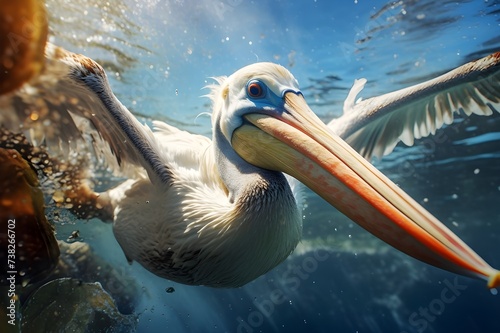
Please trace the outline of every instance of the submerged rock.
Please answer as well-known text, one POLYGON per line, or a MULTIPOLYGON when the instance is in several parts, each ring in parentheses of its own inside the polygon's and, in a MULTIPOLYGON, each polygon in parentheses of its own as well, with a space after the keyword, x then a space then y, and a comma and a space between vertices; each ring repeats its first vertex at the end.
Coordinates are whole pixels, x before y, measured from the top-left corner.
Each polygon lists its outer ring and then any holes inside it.
POLYGON ((85 283, 80 280, 69 278, 63 278, 49 282, 38 289, 22 307, 21 330, 27 332, 73 332, 77 333, 100 332, 128 332, 135 331, 138 319, 133 315, 122 315, 118 310, 112 298, 102 287, 100 283, 85 283))
MULTIPOLYGON (((76 242, 69 244, 63 241, 58 241, 61 252, 61 256, 57 266, 49 277, 44 282, 60 278, 69 277, 86 282, 98 282, 113 298, 120 312, 124 314, 129 314, 133 313, 137 304, 140 293, 140 288, 136 281, 128 275, 125 268, 117 268, 112 266, 96 254, 87 243, 80 242, 76 242)), ((37 284, 35 288, 40 287, 37 284)))
POLYGON ((44 213, 44 198, 36 174, 16 150, 0 148, 0 262, 5 263, 7 269, 0 271, 0 285, 10 284, 7 278, 15 274, 15 284, 25 284, 38 281, 49 275, 56 266, 60 254, 53 227, 47 220, 44 213))
POLYGON ((44 54, 45 45, 47 40, 48 25, 43 1, 37 0, 18 0, 14 1, 0 1, 0 94, 4 94, 12 91, 20 87, 26 82, 41 72, 45 63, 44 54))

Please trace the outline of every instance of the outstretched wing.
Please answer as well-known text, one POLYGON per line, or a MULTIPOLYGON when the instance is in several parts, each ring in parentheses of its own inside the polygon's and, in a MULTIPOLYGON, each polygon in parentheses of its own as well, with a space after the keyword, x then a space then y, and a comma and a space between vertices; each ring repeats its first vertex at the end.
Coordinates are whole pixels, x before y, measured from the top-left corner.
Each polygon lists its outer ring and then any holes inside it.
POLYGON ((41 74, 15 91, 0 97, 0 125, 14 132, 22 132, 36 144, 44 143, 50 151, 60 155, 72 150, 79 149, 90 140, 93 144, 95 153, 104 159, 111 167, 123 173, 137 166, 143 166, 151 179, 169 183, 172 176, 171 172, 162 155, 160 145, 148 126, 142 125, 116 97, 111 90, 105 73, 101 66, 88 57, 72 53, 48 43, 45 50, 45 68, 41 74))
POLYGON ((468 63, 434 79, 410 87, 355 103, 354 101, 357 94, 363 87, 366 80, 356 81, 344 105, 344 114, 340 117, 331 121, 328 125, 337 134, 347 142, 365 158, 370 159, 374 156, 379 158, 391 152, 399 141, 403 141, 407 145, 413 145, 415 139, 433 134, 445 124, 451 124, 455 113, 462 111, 467 115, 474 114, 487 116, 500 111, 500 51, 491 55, 473 62, 468 63))

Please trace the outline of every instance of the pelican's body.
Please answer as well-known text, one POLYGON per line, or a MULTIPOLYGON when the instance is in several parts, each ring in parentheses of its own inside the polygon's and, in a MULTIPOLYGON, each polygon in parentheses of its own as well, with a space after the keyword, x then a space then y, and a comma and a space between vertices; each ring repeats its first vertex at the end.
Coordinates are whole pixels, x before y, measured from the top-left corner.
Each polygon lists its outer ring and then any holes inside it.
POLYGON ((128 259, 138 262, 157 275, 186 284, 199 284, 224 287, 234 287, 244 285, 278 265, 293 251, 301 237, 302 218, 291 189, 283 174, 249 166, 247 174, 239 179, 239 188, 233 199, 228 197, 228 190, 222 181, 212 178, 216 168, 214 161, 214 147, 208 139, 198 136, 188 137, 189 142, 179 147, 178 135, 186 135, 163 123, 156 122, 155 134, 161 147, 179 164, 174 171, 172 184, 153 184, 147 179, 128 181, 107 194, 115 199, 113 203, 115 209, 113 230, 128 259))
POLYGON ((95 213, 113 220, 113 231, 129 261, 136 261, 157 275, 183 283, 223 287, 241 286, 268 271, 287 258, 301 238, 302 222, 295 181, 286 177, 285 173, 295 177, 364 228, 393 246, 423 261, 457 273, 486 279, 490 288, 500 285, 500 273, 492 268, 454 234, 371 165, 342 139, 346 139, 367 158, 389 152, 398 140, 430 133, 452 118, 454 111, 467 106, 485 115, 499 109, 499 53, 488 57, 411 91, 405 90, 354 104, 354 97, 361 88, 357 84, 346 103, 346 110, 353 110, 326 127, 308 107, 293 76, 283 67, 269 63, 259 63, 245 67, 211 87, 213 135, 211 139, 187 133, 161 122, 154 122, 153 130, 139 122, 113 95, 102 68, 90 59, 47 44, 45 71, 16 92, 0 97, 1 125, 13 130, 28 129, 33 142, 45 142, 53 151, 78 149, 87 137, 94 145, 94 152, 128 180, 106 192, 95 194, 84 187, 67 189, 78 202, 78 206, 89 206, 95 213), (414 113, 405 113, 405 108, 418 106, 414 113))
MULTIPOLYGON (((204 137, 187 133, 161 122, 155 121, 152 134, 161 159, 169 164, 171 175, 166 183, 152 182, 147 178, 129 181, 101 196, 98 201, 104 206, 114 206, 114 234, 129 260, 138 262, 157 275, 183 283, 227 287, 237 287, 247 283, 270 270, 287 258, 301 239, 302 217, 292 187, 281 172, 262 169, 246 162, 234 152, 221 131, 216 130, 211 141, 204 137)), ((213 86, 214 110, 221 109, 223 105, 218 105, 219 95, 224 93, 224 85, 213 86)), ((224 122, 215 118, 226 116, 220 112, 214 112, 214 127, 224 122)))

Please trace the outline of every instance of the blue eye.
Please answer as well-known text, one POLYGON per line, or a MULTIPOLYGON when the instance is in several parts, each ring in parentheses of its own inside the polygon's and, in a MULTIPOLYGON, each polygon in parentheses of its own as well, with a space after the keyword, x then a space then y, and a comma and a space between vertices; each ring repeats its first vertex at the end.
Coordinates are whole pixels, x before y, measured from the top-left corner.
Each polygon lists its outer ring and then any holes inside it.
POLYGON ((253 80, 248 82, 247 87, 247 95, 252 98, 260 98, 264 96, 265 94, 265 89, 264 85, 259 81, 253 80))

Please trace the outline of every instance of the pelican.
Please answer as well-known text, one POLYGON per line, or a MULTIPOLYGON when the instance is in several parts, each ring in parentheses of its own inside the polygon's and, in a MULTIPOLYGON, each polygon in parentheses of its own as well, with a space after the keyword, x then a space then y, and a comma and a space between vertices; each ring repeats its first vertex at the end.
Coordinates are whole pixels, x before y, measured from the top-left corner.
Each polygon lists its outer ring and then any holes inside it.
POLYGON ((297 81, 287 69, 274 63, 257 63, 244 67, 228 77, 220 77, 210 86, 212 138, 191 134, 159 121, 154 121, 152 128, 139 122, 114 95, 102 67, 91 59, 46 43, 44 72, 14 92, 0 97, 2 127, 27 133, 34 143, 44 143, 56 154, 79 150, 85 142, 92 148, 97 162, 104 160, 110 168, 127 180, 115 187, 97 194, 83 184, 69 190, 81 209, 112 221, 114 234, 129 262, 137 262, 156 275, 185 284, 218 287, 239 287, 266 273, 285 260, 294 250, 301 238, 302 224, 298 182, 305 185, 366 230, 397 249, 419 260, 455 273, 486 280, 489 288, 500 286, 500 272, 489 265, 456 235, 373 166, 367 159, 389 153, 399 140, 411 145, 413 138, 432 134, 445 123, 449 124, 459 109, 487 116, 499 110, 500 52, 465 65, 437 78, 412 87, 362 101, 354 101, 366 81, 357 81, 346 100, 343 116, 326 125, 310 109, 301 92, 297 81))

